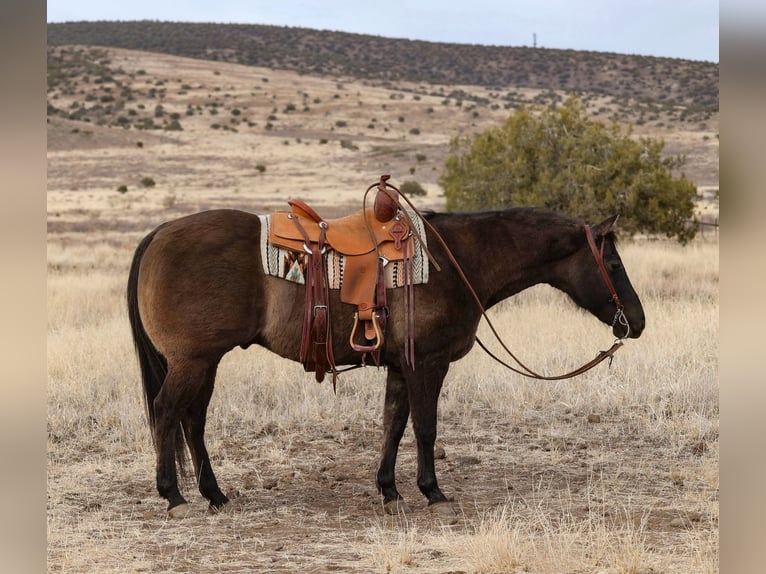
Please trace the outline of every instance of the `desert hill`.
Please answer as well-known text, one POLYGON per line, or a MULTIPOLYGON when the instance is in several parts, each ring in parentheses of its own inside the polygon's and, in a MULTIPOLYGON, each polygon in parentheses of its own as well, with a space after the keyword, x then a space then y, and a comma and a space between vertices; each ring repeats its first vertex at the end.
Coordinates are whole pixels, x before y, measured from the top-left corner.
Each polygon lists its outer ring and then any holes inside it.
MULTIPOLYGON (((487 85, 363 78, 343 73, 317 73, 155 52, 76 45, 53 45, 48 46, 48 173, 49 211, 61 214, 64 204, 84 218, 96 210, 102 220, 119 204, 163 210, 169 214, 222 205, 261 210, 282 206, 288 197, 301 196, 330 209, 346 210, 357 207, 363 190, 383 173, 391 173, 395 184, 414 179, 428 192, 420 203, 437 209, 443 205, 438 181, 453 136, 473 134, 502 123, 516 107, 561 103, 572 91, 514 85, 487 85)), ((635 134, 663 138, 668 153, 683 153, 687 156, 686 174, 704 193, 718 188, 718 111, 684 104, 669 105, 595 92, 577 93, 594 118, 632 126, 635 134)), ((49 25, 49 42, 58 34, 56 25, 49 25)))
MULTIPOLYGON (((75 22, 47 25, 48 46, 76 44, 124 48, 292 71, 319 76, 348 76, 381 84, 403 81, 439 85, 475 85, 499 90, 511 87, 556 90, 608 96, 625 101, 634 100, 666 111, 682 105, 687 114, 705 114, 718 110, 719 65, 715 63, 608 53, 524 47, 490 46, 430 42, 292 27, 258 25, 143 21, 122 22, 75 22)), ((384 32, 396 37, 396 30, 384 32)))

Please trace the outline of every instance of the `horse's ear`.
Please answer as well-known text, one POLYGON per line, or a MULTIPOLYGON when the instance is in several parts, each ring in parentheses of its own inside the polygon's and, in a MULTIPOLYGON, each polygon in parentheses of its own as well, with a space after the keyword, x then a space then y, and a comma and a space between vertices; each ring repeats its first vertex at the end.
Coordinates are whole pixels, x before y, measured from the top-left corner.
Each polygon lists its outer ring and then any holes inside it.
POLYGON ((595 225, 592 227, 593 231, 596 236, 603 236, 607 234, 611 229, 619 217, 619 214, 616 214, 595 225))

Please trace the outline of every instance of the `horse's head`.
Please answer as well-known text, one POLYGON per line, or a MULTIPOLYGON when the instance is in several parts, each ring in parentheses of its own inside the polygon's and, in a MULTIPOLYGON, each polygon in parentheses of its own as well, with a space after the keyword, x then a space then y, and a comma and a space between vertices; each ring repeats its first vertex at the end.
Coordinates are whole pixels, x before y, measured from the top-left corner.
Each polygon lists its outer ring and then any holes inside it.
POLYGON ((583 226, 580 247, 571 259, 571 265, 569 269, 570 287, 567 291, 574 301, 605 323, 612 325, 614 335, 621 338, 625 337, 636 338, 640 336, 645 326, 645 317, 641 301, 632 286, 615 245, 615 235, 611 228, 618 217, 615 215, 588 229, 583 226), (587 237, 591 233, 592 243, 587 237))

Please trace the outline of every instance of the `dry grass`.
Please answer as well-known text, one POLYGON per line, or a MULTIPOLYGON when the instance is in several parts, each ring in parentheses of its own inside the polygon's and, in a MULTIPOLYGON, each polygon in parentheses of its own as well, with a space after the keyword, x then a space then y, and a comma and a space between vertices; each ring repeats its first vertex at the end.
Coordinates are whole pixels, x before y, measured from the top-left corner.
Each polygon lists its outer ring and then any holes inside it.
MULTIPOLYGON (((698 243, 679 254, 673 244, 644 242, 623 244, 623 257, 644 300, 649 323, 645 335, 619 352, 613 364, 569 382, 539 383, 510 376, 476 350, 450 370, 440 406, 440 440, 449 455, 439 471, 445 491, 454 495, 462 511, 460 524, 448 528, 429 518, 414 487, 414 443, 406 434, 399 465, 403 493, 418 511, 411 518, 381 518, 372 480, 377 449, 383 375, 373 370, 344 374, 335 397, 327 385, 318 385, 297 366, 258 349, 232 351, 221 364, 218 387, 210 410, 209 439, 220 479, 235 497, 234 509, 223 517, 204 517, 203 504, 190 483, 185 486, 197 511, 184 523, 165 523, 162 503, 153 491, 153 459, 123 304, 124 274, 100 270, 52 272, 49 279, 48 391, 49 570, 123 572, 126 552, 133 571, 252 571, 269 555, 273 572, 294 568, 381 572, 441 572, 447 570, 481 572, 660 572, 717 571, 718 465, 717 334, 717 243, 698 243), (334 496, 333 476, 345 482, 347 494, 334 496), (479 464, 460 462, 467 457, 478 458, 479 464)), ((610 342, 607 332, 552 290, 537 287, 492 312, 512 347, 551 371, 567 368, 610 342)))
MULTIPOLYGON (((144 233, 163 220, 203 208, 224 205, 265 212, 298 192, 329 211, 357 208, 364 187, 389 168, 400 181, 419 146, 397 130, 396 109, 385 91, 346 84, 354 105, 316 113, 300 144, 261 134, 212 134, 204 125, 156 142, 140 133, 147 146, 139 153, 127 131, 92 149, 53 126, 68 142, 49 152, 48 233, 48 571, 53 572, 420 572, 553 572, 656 573, 718 572, 718 243, 711 235, 685 248, 663 241, 625 241, 619 249, 647 312, 647 331, 618 352, 610 369, 604 365, 570 382, 531 382, 506 372, 477 349, 451 367, 440 402, 439 441, 447 455, 436 463, 441 486, 459 509, 459 523, 447 526, 428 513, 415 484, 415 446, 410 430, 405 433, 397 467, 398 484, 414 512, 405 517, 384 517, 373 482, 379 447, 384 374, 371 369, 343 374, 336 394, 295 365, 258 348, 233 351, 223 359, 209 415, 208 443, 220 483, 233 500, 228 513, 210 517, 192 482, 184 485, 193 509, 187 520, 168 522, 154 487, 154 462, 124 304, 125 282, 133 248, 144 233), (374 100, 381 123, 383 101, 393 108, 390 136, 363 140, 358 151, 321 145, 307 135, 323 123, 364 111, 365 122, 374 100), (139 174, 162 175, 156 189, 116 193, 116 185, 139 174), (269 166, 264 175, 239 171, 264 159, 269 166)), ((612 343, 608 330, 552 289, 537 286, 490 311, 509 346, 533 367, 550 373, 570 369, 612 343)), ((122 65, 187 81, 230 86, 261 79, 254 71, 227 64, 214 76, 210 62, 183 66, 162 56, 151 62, 123 52, 122 65)), ((283 107, 288 93, 304 90, 331 103, 337 82, 270 73, 269 88, 283 107)), ((435 159, 453 130, 479 129, 454 113, 432 125, 427 154, 435 159)), ((419 204, 438 208, 442 203, 434 182, 418 176, 430 193, 419 204)), ((479 335, 491 344, 486 327, 479 335)))

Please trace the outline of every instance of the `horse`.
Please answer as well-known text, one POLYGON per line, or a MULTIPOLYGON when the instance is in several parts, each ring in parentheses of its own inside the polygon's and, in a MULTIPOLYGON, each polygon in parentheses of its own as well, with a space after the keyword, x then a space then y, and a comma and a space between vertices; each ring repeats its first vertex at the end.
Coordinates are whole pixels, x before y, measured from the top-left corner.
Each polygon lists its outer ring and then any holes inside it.
MULTIPOLYGON (((548 284, 566 293, 573 302, 610 326, 615 337, 639 338, 645 326, 644 311, 616 249, 615 216, 591 226, 578 219, 537 208, 511 208, 506 210, 463 213, 428 212, 426 240, 432 258, 441 263, 428 282, 414 286, 415 364, 405 358, 405 326, 402 289, 387 289, 388 316, 386 337, 379 358, 386 371, 382 445, 375 481, 386 513, 394 514, 408 508, 396 487, 395 466, 400 442, 410 417, 417 447, 417 485, 429 506, 452 508, 439 486, 434 467, 434 446, 437 433, 437 405, 442 385, 451 363, 465 356, 473 346, 484 310, 535 284, 548 284), (450 265, 447 245, 473 292, 450 265), (619 296, 622 318, 616 322, 614 298, 619 296), (594 241, 600 246, 600 255, 588 245, 594 241), (435 241, 434 229, 445 243, 435 241)), ((207 409, 212 395, 219 361, 232 348, 259 345, 288 360, 299 361, 306 287, 263 273, 259 240, 262 224, 257 214, 231 209, 215 209, 184 216, 159 225, 138 243, 130 268, 127 289, 128 314, 143 385, 143 393, 156 454, 156 486, 170 517, 185 516, 189 506, 179 489, 177 467, 183 471, 184 445, 188 445, 198 486, 213 512, 222 510, 229 501, 217 483, 204 439, 207 409)), ((360 365, 363 358, 348 345, 354 321, 348 304, 341 302, 336 289, 330 293, 332 345, 337 365, 360 365)))

